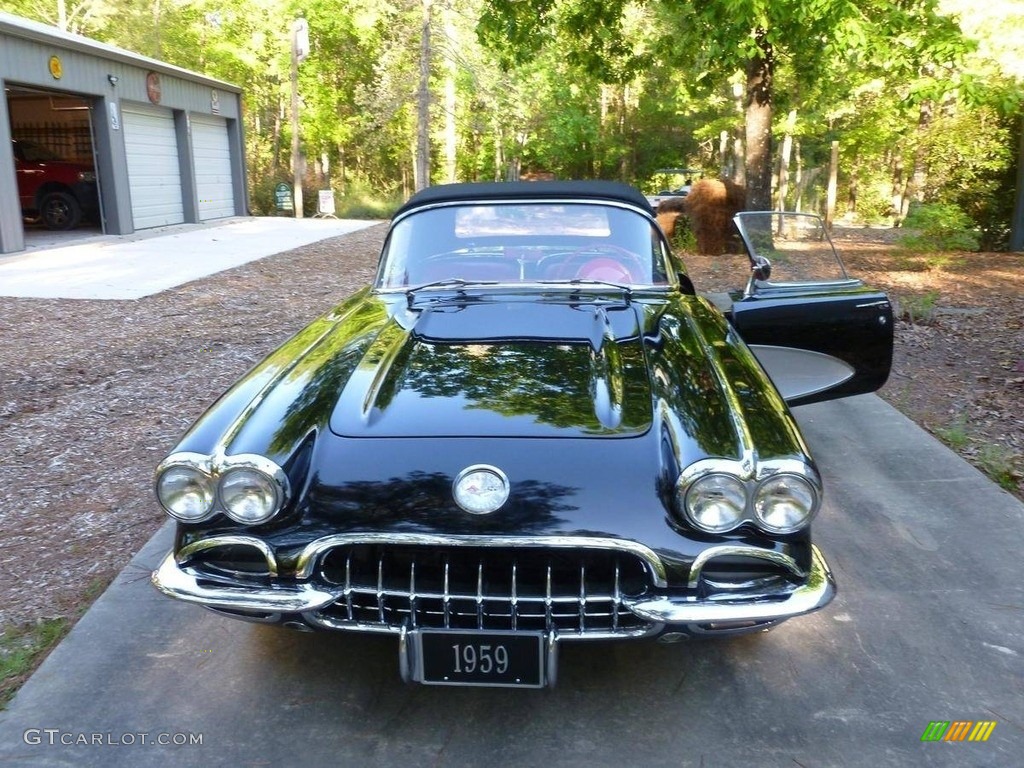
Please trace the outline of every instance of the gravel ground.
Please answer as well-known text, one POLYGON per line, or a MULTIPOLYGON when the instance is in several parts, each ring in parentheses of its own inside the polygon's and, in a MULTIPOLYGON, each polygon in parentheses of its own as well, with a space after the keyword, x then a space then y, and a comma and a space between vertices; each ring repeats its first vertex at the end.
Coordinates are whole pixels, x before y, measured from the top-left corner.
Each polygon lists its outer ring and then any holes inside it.
MULTIPOLYGON (((277 255, 138 301, 85 301, 0 298, 0 564, 0 629, 44 618, 72 616, 111 580, 165 520, 151 494, 152 470, 201 411, 251 366, 315 317, 370 280, 386 227, 381 225, 277 255)), ((971 255, 940 270, 888 248, 892 231, 851 231, 837 237, 851 271, 905 301, 934 296, 933 309, 969 309, 966 314, 936 312, 924 322, 898 324, 895 373, 882 395, 931 430, 962 424, 966 439, 958 449, 970 459, 994 445, 1010 458, 1010 473, 1019 471, 1024 430, 1019 408, 1024 387, 1024 309, 1019 278, 1019 254, 971 255)), ((728 262, 702 265, 714 272, 728 262)), ((695 268, 697 286, 708 285, 695 268)))
POLYGON ((0 534, 0 628, 45 618, 74 615, 85 599, 101 590, 166 519, 151 495, 153 469, 196 417, 240 375, 307 323, 371 280, 386 226, 382 225, 280 254, 137 301, 91 301, 0 298, 0 534))

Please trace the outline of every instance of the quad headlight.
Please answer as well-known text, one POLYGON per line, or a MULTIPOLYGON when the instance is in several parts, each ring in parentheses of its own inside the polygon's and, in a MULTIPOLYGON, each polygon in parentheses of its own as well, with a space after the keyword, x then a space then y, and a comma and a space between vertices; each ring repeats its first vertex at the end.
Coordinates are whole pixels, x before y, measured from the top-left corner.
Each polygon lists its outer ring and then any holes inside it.
POLYGON ((280 488, 271 477, 258 469, 243 467, 227 470, 220 479, 219 486, 220 501, 226 514, 239 523, 251 525, 266 521, 275 514, 280 505, 280 488))
POLYGON ((199 467, 184 465, 170 465, 158 475, 156 487, 157 496, 161 505, 169 515, 185 522, 198 522, 210 516, 215 502, 215 485, 212 477, 199 467))
POLYGON ((794 460, 770 460, 757 463, 756 467, 727 459, 706 459, 689 466, 681 473, 676 485, 678 508, 687 522, 698 530, 709 533, 724 533, 750 522, 768 533, 779 534, 794 533, 806 527, 817 512, 820 498, 820 482, 813 466, 794 460))
POLYGON ((747 505, 747 496, 745 487, 741 480, 735 476, 723 474, 709 474, 695 481, 686 492, 684 505, 687 516, 700 529, 710 532, 725 532, 735 527, 742 521, 747 505))
POLYGON ((156 470, 156 495, 161 505, 169 515, 181 521, 193 523, 204 521, 219 511, 242 525, 255 525, 268 521, 286 505, 289 493, 288 478, 282 469, 265 457, 254 455, 216 456, 212 457, 190 453, 179 453, 169 456, 156 470))
POLYGON ((808 481, 801 476, 790 474, 780 474, 769 477, 759 485, 754 496, 754 508, 758 525, 773 533, 787 533, 800 529, 808 523, 813 515, 817 504, 817 493, 808 481))

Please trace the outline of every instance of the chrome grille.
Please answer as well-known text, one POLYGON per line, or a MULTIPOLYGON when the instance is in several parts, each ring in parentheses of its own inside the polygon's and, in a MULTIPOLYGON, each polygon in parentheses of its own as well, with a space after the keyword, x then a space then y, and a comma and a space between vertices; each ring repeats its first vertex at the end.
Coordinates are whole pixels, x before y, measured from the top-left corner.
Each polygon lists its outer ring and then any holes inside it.
POLYGON ((650 582, 647 564, 633 553, 603 549, 467 547, 377 544, 350 544, 332 548, 321 556, 316 574, 326 583, 342 590, 338 600, 311 618, 330 627, 395 630, 401 627, 492 630, 557 631, 559 637, 636 635, 645 633, 649 626, 624 607, 623 598, 643 594, 650 582))

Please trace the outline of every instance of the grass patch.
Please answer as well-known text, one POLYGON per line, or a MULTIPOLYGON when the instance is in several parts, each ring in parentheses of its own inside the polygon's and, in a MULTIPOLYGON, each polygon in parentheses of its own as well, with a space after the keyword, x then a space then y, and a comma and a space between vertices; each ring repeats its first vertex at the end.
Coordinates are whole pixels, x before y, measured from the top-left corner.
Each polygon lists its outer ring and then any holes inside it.
POLYGON ((67 618, 44 619, 32 624, 6 628, 0 635, 0 709, 4 709, 17 690, 45 657, 60 641, 70 629, 71 623, 67 618))
POLYGON ((1022 473, 1021 469, 1022 457, 1003 445, 986 444, 978 451, 977 458, 978 465, 988 476, 1005 490, 1012 492, 1018 491, 1022 473))
POLYGON ((900 316, 912 324, 932 324, 938 300, 940 295, 938 291, 930 291, 923 294, 899 297, 900 316))
POLYGON ((49 653, 67 634, 81 616, 108 587, 112 578, 112 574, 95 576, 88 582, 76 601, 77 608, 71 616, 46 619, 39 619, 35 622, 5 627, 0 631, 0 711, 4 710, 19 688, 43 661, 49 653))
POLYGON ((970 439, 966 427, 966 421, 961 418, 947 426, 934 429, 934 434, 948 446, 957 451, 963 450, 967 445, 970 439))

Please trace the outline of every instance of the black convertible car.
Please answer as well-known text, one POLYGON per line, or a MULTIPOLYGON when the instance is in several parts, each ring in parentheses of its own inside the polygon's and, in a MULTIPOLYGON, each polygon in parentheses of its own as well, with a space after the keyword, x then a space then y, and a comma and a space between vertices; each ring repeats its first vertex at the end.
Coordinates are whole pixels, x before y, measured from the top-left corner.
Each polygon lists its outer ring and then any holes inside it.
POLYGON ((892 350, 892 311, 886 296, 847 276, 818 218, 801 214, 743 213, 736 220, 751 261, 746 285, 712 299, 700 295, 664 239, 642 194, 609 181, 442 185, 415 195, 393 218, 374 285, 360 291, 296 335, 240 380, 196 422, 156 471, 156 497, 178 524, 174 548, 152 576, 161 592, 233 617, 297 628, 389 633, 398 639, 400 673, 405 680, 434 684, 541 687, 556 682, 558 646, 563 641, 717 635, 763 630, 826 605, 835 593, 829 566, 811 540, 810 525, 822 502, 820 476, 787 406, 876 390, 888 376, 892 350))

